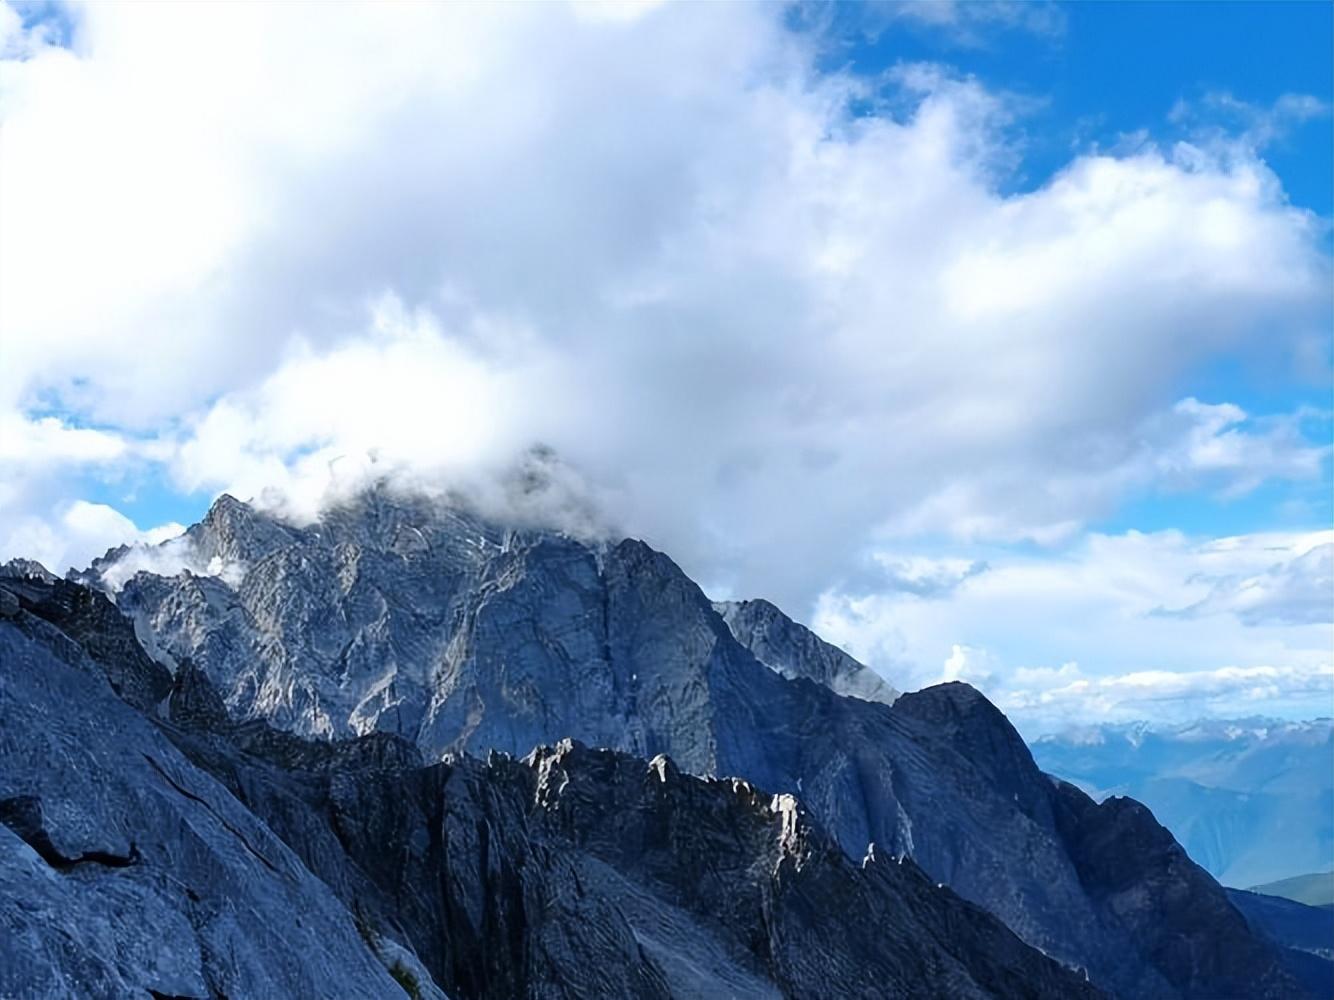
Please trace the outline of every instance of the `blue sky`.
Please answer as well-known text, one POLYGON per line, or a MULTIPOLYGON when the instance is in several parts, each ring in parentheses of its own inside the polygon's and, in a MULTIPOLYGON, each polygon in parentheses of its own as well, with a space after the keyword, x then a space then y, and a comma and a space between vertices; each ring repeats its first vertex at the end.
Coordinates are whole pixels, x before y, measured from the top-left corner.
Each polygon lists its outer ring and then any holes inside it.
MULTIPOLYGON (((1178 101, 1198 100, 1210 93, 1224 92, 1249 103, 1267 107, 1286 92, 1330 97, 1330 39, 1334 32, 1332 8, 1324 3, 1251 2, 1213 3, 1160 2, 1061 4, 1050 31, 979 27, 980 38, 959 42, 957 30, 896 24, 852 47, 847 55, 859 72, 874 73, 901 60, 947 61, 996 85, 1032 96, 1041 104, 1026 127, 1035 140, 1023 167, 1030 184, 1038 184, 1067 161, 1070 148, 1091 142, 1113 147, 1123 134, 1146 130, 1166 140, 1178 136, 1168 119, 1178 101)), ((1266 153, 1293 202, 1328 216, 1331 209, 1331 133, 1326 119, 1307 123, 1266 153)), ((854 5, 845 16, 854 24, 863 14, 854 5)))
POLYGON ((0 194, 0 515, 0 553, 80 565, 112 543, 161 540, 227 490, 299 519, 373 475, 428 489, 465 488, 507 517, 506 472, 536 442, 553 445, 564 463, 538 516, 557 526, 639 534, 670 552, 715 595, 771 596, 907 688, 949 676, 970 679, 1033 724, 1076 710, 1105 715, 1317 711, 1330 700, 1331 509, 1331 8, 1324 4, 940 3, 829 6, 556 4, 504 10, 329 7, 315 32, 303 9, 29 5, 0 7, 6 179, 0 194), (1052 615, 1086 623, 1087 636, 1051 623, 1052 615))
MULTIPOLYGON (((1022 159, 1014 171, 1017 190, 1039 188, 1068 163, 1072 150, 1090 147, 1115 148, 1130 134, 1145 133, 1163 144, 1191 138, 1191 129, 1211 125, 1232 130, 1240 124, 1236 112, 1202 106, 1197 121, 1174 121, 1174 109, 1186 104, 1207 105, 1210 95, 1226 94, 1258 109, 1271 107, 1286 94, 1309 94, 1326 103, 1325 113, 1290 123, 1262 153, 1293 204, 1313 211, 1329 224, 1334 207, 1334 131, 1327 108, 1334 99, 1331 41, 1334 37, 1334 6, 1318 2, 1152 3, 1057 4, 1038 24, 973 24, 967 16, 945 24, 923 23, 913 17, 885 18, 859 4, 840 4, 838 18, 846 44, 832 49, 829 60, 872 78, 905 61, 945 62, 993 86, 1032 98, 1032 104, 1013 127, 1022 138, 1022 159)), ((1327 463, 1320 479, 1296 484, 1271 484, 1238 497, 1173 490, 1149 491, 1097 523, 1105 530, 1178 528, 1216 535, 1254 531, 1269 527, 1328 526, 1334 519, 1334 493, 1327 463)), ((1306 406, 1314 411, 1303 429, 1314 442, 1334 439, 1330 418, 1330 372, 1324 365, 1295 372, 1281 362, 1252 357, 1220 356, 1181 379, 1181 390, 1204 399, 1228 399, 1252 413, 1271 413, 1306 406)))

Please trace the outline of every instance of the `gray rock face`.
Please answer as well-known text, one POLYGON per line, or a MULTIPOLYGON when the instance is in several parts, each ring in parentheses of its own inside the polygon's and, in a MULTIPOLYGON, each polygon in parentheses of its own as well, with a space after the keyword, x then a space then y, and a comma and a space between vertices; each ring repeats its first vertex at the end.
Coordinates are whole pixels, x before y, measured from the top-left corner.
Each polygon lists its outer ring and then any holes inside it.
POLYGON ((15 558, 0 564, 0 578, 22 579, 27 578, 33 578, 41 582, 50 583, 55 581, 57 577, 38 561, 24 558, 15 558))
POLYGON ((107 676, 145 670, 134 691, 157 675, 145 661, 115 665, 90 657, 91 631, 77 641, 41 615, 61 606, 30 592, 20 613, 0 629, 0 997, 420 997, 480 997, 795 997, 799 996, 1091 998, 1100 994, 1080 976, 1030 948, 993 917, 933 883, 911 862, 876 854, 854 863, 792 797, 762 792, 745 782, 686 776, 666 756, 647 761, 566 741, 526 757, 454 758, 428 767, 412 744, 383 734, 340 743, 310 742, 258 722, 233 722, 200 670, 183 664, 163 702, 147 717, 113 695, 107 676))
POLYGON ((137 708, 147 710, 161 702, 172 686, 172 677, 168 670, 148 656, 136 639, 132 627, 105 595, 73 582, 27 574, 21 578, 6 579, 0 584, 0 594, 16 609, 24 609, 56 627, 80 648, 70 656, 85 655, 95 663, 110 684, 113 692, 137 708))
MULTIPOLYGON (((1098 835, 1122 821, 1042 775, 1005 717, 967 685, 944 685, 883 703, 830 690, 859 676, 855 664, 772 610, 725 608, 730 624, 669 558, 636 541, 592 546, 560 535, 499 530, 461 512, 379 491, 329 513, 317 525, 293 529, 225 497, 188 535, 199 564, 245 564, 241 577, 135 575, 119 591, 117 603, 164 662, 193 662, 237 719, 262 720, 306 737, 382 733, 404 737, 432 761, 447 753, 501 751, 515 757, 566 738, 647 758, 666 753, 683 771, 706 777, 738 776, 772 793, 794 795, 850 858, 861 859, 872 842, 883 857, 909 856, 927 875, 1000 918, 1023 939, 1122 997, 1226 997, 1241 983, 1250 997, 1291 996, 1275 952, 1251 933, 1207 874, 1166 849, 1119 858, 1125 884, 1108 882, 1098 835), (1184 950, 1161 946, 1172 935, 1189 931, 1195 944, 1184 950), (1212 914, 1209 926, 1190 924, 1191 909, 1212 914)), ((115 560, 87 574, 95 582, 115 560)))
POLYGON ((788 679, 807 678, 823 685, 841 695, 892 704, 899 693, 876 673, 837 647, 822 640, 815 633, 793 621, 767 600, 758 599, 738 602, 717 602, 713 606, 729 627, 734 637, 762 663, 788 679))
POLYGON ((188 761, 150 721, 113 693, 106 671, 80 643, 30 611, 0 623, 0 996, 29 998, 212 997, 387 997, 402 991, 364 941, 346 909, 281 840, 213 780, 188 761))
POLYGON ((457 996, 766 997, 823 995, 831 989, 844 996, 1095 996, 1083 979, 1031 950, 989 915, 930 883, 910 861, 850 861, 790 797, 768 795, 743 782, 701 779, 681 773, 665 756, 649 761, 566 742, 519 759, 494 754, 485 762, 462 756, 431 767, 387 767, 381 751, 363 755, 359 772, 340 751, 274 735, 256 748, 249 733, 182 734, 183 748, 301 850, 309 865, 355 905, 364 926, 403 926, 435 979, 457 996))

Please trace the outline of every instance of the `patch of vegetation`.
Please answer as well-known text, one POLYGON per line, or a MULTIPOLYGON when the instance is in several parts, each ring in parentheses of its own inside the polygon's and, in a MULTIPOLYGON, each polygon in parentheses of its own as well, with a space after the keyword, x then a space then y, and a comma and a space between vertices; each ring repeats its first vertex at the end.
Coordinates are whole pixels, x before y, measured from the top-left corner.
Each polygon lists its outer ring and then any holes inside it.
POLYGON ((388 970, 390 974, 412 1000, 420 1000, 421 996, 420 984, 415 974, 400 961, 396 961, 388 970))

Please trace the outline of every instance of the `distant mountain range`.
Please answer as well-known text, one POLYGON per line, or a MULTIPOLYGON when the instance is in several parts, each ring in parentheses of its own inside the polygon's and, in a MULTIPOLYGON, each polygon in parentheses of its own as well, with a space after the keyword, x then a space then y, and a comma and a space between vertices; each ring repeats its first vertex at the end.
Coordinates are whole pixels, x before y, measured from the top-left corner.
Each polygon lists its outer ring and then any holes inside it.
POLYGON ((1030 748, 1042 769, 1074 783, 1098 799, 1125 794, 1145 803, 1199 864, 1227 886, 1248 887, 1306 873, 1329 870, 1334 861, 1334 719, 1293 722, 1260 718, 1205 720, 1186 725, 1160 726, 1141 723, 1085 727, 1034 741, 1030 748))
POLYGON ((1256 893, 1285 898, 1311 906, 1334 907, 1334 872, 1326 871, 1283 879, 1275 882, 1253 886, 1250 890, 1256 893))
POLYGON ((491 523, 462 507, 377 488, 298 526, 225 496, 184 537, 154 549, 119 549, 65 581, 28 562, 0 568, 0 996, 603 998, 977 997, 1287 1000, 1321 992, 1323 959, 1283 941, 1240 908, 1138 801, 1097 800, 1041 771, 1015 729, 980 692, 957 682, 903 695, 765 602, 716 605, 665 555, 636 540, 591 540, 491 523))

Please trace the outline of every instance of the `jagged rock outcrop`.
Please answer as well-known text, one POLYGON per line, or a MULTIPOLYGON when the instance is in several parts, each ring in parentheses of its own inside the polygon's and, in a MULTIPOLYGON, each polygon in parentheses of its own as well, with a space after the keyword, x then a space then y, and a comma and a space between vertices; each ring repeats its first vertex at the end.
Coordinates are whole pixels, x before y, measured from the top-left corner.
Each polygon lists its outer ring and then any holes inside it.
POLYGON ((0 578, 20 579, 29 578, 46 583, 52 583, 58 578, 38 561, 24 558, 15 558, 0 564, 0 578))
MULTIPOLYGON (((887 857, 910 856, 929 877, 995 914, 1028 943, 1087 974, 1112 993, 1135 998, 1217 997, 1244 980, 1251 997, 1286 996, 1291 985, 1272 950, 1250 933, 1209 875, 1158 850, 1125 865, 1123 886, 1110 890, 1088 845, 1115 816, 1090 811, 1039 771, 1005 717, 967 685, 943 685, 885 702, 838 695, 827 682, 841 673, 826 663, 804 668, 792 665, 806 639, 790 621, 745 630, 746 642, 670 559, 638 541, 596 544, 538 531, 504 531, 463 511, 378 490, 330 511, 318 523, 298 529, 224 497, 188 535, 193 565, 228 566, 221 576, 134 574, 119 591, 117 602, 164 662, 190 662, 220 691, 231 714, 313 737, 379 732, 405 737, 431 761, 447 753, 501 751, 516 757, 567 737, 647 758, 666 753, 684 772, 709 777, 739 777, 773 793, 795 796, 850 858, 861 858, 870 842, 887 857), (1217 915, 1216 937, 1196 930, 1191 910, 1217 915), (1176 934, 1195 935, 1194 951, 1159 946, 1176 934), (1225 951, 1248 956, 1248 972, 1237 973, 1225 951), (773 661, 762 664, 748 643, 773 661)), ((118 563, 114 556, 86 575, 95 583, 118 563)))
POLYGON ((821 639, 813 632, 784 615, 774 604, 762 599, 733 602, 716 602, 714 606, 737 640, 762 663, 788 679, 805 678, 821 684, 839 694, 892 705, 899 693, 876 673, 837 647, 821 639))
POLYGON ((108 677, 144 671, 135 691, 157 675, 142 658, 120 666, 88 655, 95 627, 77 640, 54 624, 63 604, 29 592, 18 615, 0 624, 0 976, 0 995, 31 997, 444 997, 548 997, 987 997, 1080 998, 1100 995, 1083 977, 1025 945, 995 918, 931 882, 913 862, 872 852, 860 863, 850 860, 792 796, 770 794, 742 781, 695 778, 661 755, 650 761, 566 741, 517 759, 504 754, 427 764, 413 745, 383 733, 345 742, 311 742, 256 721, 232 722, 200 670, 182 664, 164 701, 145 715, 114 695, 108 677))

